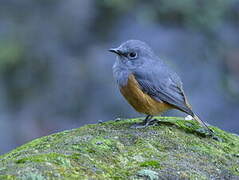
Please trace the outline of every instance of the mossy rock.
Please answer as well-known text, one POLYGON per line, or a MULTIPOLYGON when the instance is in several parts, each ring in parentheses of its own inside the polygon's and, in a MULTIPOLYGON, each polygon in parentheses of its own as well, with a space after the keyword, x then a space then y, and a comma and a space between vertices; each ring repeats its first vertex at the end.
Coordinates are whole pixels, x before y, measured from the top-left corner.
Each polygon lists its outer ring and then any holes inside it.
POLYGON ((186 121, 181 118, 169 117, 165 118, 161 117, 157 125, 148 127, 141 129, 135 129, 129 128, 133 123, 141 121, 138 119, 131 119, 116 121, 112 121, 99 124, 87 125, 80 128, 54 134, 37 139, 18 148, 4 155, 0 156, 0 179, 22 179, 27 180, 64 179, 148 179, 152 180, 161 179, 239 179, 239 136, 228 133, 215 127, 211 127, 215 132, 214 137, 209 136, 195 121, 186 121))

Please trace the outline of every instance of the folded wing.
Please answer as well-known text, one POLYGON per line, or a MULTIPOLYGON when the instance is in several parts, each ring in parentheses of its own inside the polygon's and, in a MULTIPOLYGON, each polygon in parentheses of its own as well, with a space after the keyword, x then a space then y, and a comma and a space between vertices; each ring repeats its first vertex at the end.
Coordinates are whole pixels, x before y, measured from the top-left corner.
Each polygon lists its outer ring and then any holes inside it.
POLYGON ((167 103, 184 112, 192 116, 195 114, 192 111, 190 106, 187 101, 182 87, 182 83, 180 79, 176 73, 170 70, 167 66, 163 64, 164 65, 157 66, 157 64, 154 65, 156 66, 152 67, 150 71, 146 71, 144 70, 149 68, 143 68, 143 67, 139 69, 133 73, 143 92, 147 93, 149 95, 156 100, 162 102, 162 101, 167 103))

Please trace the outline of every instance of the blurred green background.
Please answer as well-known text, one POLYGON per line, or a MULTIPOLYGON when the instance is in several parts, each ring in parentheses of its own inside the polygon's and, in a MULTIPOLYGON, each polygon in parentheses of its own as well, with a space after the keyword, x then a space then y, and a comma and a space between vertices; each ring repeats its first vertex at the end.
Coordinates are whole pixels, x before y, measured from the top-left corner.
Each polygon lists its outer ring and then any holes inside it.
MULTIPOLYGON (((122 42, 131 39, 137 39, 147 42, 159 56, 170 64, 181 77, 188 97, 194 109, 201 117, 205 121, 230 132, 239 133, 239 0, 182 0, 178 1, 170 0, 153 0, 149 1, 137 0, 40 0, 34 1, 20 0, 1 0, 0 5, 0 155, 34 138, 66 129, 75 128, 90 123, 95 123, 99 120, 107 121, 119 117, 124 118, 140 116, 127 103, 120 94, 112 77, 112 66, 116 57, 106 50, 117 46, 122 42)), ((175 110, 165 115, 186 115, 175 110)))

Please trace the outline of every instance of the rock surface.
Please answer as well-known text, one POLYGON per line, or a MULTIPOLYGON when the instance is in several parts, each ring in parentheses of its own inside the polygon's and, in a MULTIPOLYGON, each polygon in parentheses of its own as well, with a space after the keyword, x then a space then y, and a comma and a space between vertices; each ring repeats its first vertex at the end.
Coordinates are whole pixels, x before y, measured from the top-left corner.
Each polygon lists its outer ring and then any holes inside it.
POLYGON ((193 121, 186 121, 181 118, 169 117, 160 117, 157 125, 141 129, 134 129, 128 128, 134 123, 139 121, 139 119, 132 119, 112 121, 98 124, 84 126, 80 128, 54 134, 34 140, 4 155, 0 156, 0 179, 32 179, 36 180, 55 179, 147 179, 151 180, 162 179, 239 179, 239 137, 221 130, 215 127, 211 127, 216 134, 211 138, 206 131, 193 121))

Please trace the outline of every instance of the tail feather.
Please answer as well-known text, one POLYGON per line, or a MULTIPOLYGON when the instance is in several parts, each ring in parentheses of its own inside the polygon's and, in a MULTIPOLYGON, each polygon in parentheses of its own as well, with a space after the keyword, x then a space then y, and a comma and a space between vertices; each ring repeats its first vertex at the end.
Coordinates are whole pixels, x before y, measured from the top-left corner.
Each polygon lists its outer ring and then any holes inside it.
POLYGON ((199 118, 195 113, 193 116, 193 117, 196 121, 200 123, 203 127, 207 128, 210 132, 214 132, 206 125, 206 123, 199 118))

